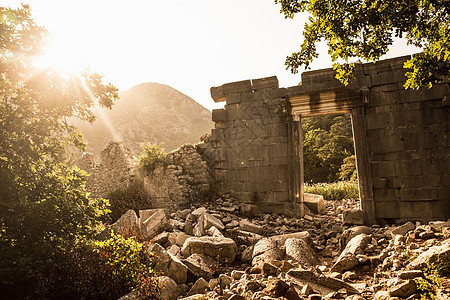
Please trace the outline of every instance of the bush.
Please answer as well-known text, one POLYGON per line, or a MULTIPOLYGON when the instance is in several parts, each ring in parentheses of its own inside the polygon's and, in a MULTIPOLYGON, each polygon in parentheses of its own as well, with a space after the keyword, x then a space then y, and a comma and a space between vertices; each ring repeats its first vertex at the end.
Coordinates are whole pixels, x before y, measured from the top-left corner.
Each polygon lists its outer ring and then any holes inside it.
POLYGON ((41 298, 74 299, 117 299, 133 290, 137 291, 144 299, 156 299, 160 288, 155 274, 150 266, 154 255, 148 251, 148 245, 137 241, 133 238, 126 238, 120 235, 112 234, 106 241, 86 241, 66 252, 59 252, 54 262, 54 267, 46 274, 41 274, 39 282, 39 288, 35 297, 41 298))
POLYGON ((305 183, 304 187, 304 191, 308 193, 317 194, 321 195, 327 200, 337 200, 354 199, 358 199, 359 195, 358 182, 356 181, 339 181, 341 182, 329 183, 323 183, 311 184, 305 183))
POLYGON ((138 159, 138 169, 145 174, 153 171, 156 167, 169 164, 170 160, 167 154, 162 147, 162 145, 156 145, 144 144, 140 146, 143 148, 143 153, 138 159))
POLYGON ((147 209, 151 207, 150 200, 147 194, 144 189, 143 182, 139 180, 135 179, 130 182, 127 187, 119 188, 109 192, 105 198, 109 199, 110 207, 111 212, 109 216, 112 222, 114 222, 127 211, 130 209, 134 209, 136 211, 142 209, 147 209))

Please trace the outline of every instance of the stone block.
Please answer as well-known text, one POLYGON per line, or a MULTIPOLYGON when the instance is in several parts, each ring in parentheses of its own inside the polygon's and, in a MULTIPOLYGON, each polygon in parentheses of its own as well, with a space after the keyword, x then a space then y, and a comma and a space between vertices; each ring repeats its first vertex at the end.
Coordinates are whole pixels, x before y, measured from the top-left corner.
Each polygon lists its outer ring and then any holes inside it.
POLYGON ((271 76, 273 77, 269 77, 257 79, 253 79, 252 82, 252 86, 253 90, 270 89, 275 89, 279 87, 279 85, 278 80, 276 76, 271 76))
POLYGON ((241 94, 239 93, 232 93, 234 94, 230 94, 226 95, 226 104, 229 105, 236 104, 241 102, 241 94))
POLYGON ((263 234, 264 230, 263 226, 255 224, 250 221, 246 219, 244 219, 239 222, 239 226, 241 230, 258 234, 263 234))
POLYGON ((356 225, 364 225, 364 215, 363 211, 356 209, 349 209, 351 210, 346 210, 343 212, 342 219, 343 224, 356 225))
POLYGON ((169 214, 167 209, 152 209, 148 210, 141 210, 139 211, 141 226, 141 230, 143 235, 151 238, 158 233, 163 231, 168 226, 169 214))
POLYGON ((219 86, 221 87, 211 87, 210 90, 210 94, 215 103, 222 102, 226 101, 226 100, 224 92, 223 87, 224 86, 219 86))
POLYGON ((303 202, 310 210, 316 214, 320 214, 324 212, 326 207, 325 206, 325 202, 323 196, 309 193, 304 193, 304 198, 303 202))
POLYGON ((213 237, 191 237, 186 240, 181 250, 181 254, 185 257, 189 256, 194 253, 207 255, 207 256, 218 259, 219 261, 231 264, 234 260, 237 251, 237 247, 235 242, 231 238, 213 237))
POLYGON ((223 122, 227 121, 227 113, 225 109, 213 109, 212 112, 212 121, 215 122, 223 122))
POLYGON ((230 94, 239 93, 247 93, 252 92, 252 87, 251 80, 243 80, 245 81, 241 81, 229 83, 223 85, 223 91, 225 95, 226 96, 230 94))

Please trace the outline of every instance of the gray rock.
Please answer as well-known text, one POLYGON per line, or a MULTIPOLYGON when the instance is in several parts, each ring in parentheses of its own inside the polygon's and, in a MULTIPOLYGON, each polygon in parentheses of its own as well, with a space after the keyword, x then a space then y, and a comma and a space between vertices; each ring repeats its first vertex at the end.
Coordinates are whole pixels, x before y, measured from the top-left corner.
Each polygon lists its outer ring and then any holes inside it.
POLYGON ((168 227, 169 214, 167 209, 151 209, 149 210, 141 210, 139 211, 141 226, 141 230, 143 235, 150 238, 163 231, 168 227))
POLYGON ((287 274, 288 278, 289 278, 295 282, 297 282, 301 285, 309 284, 312 288, 314 290, 318 292, 322 295, 326 295, 337 291, 343 288, 350 294, 359 294, 359 291, 349 284, 341 280, 323 275, 315 273, 316 272, 300 269, 291 269, 287 274))
POLYGON ((419 277, 424 277, 424 275, 423 271, 419 270, 404 270, 406 271, 401 271, 398 276, 401 279, 413 279, 419 277))
POLYGON ((343 211, 342 218, 342 220, 343 224, 358 225, 364 225, 364 214, 361 210, 357 209, 351 209, 343 211))
POLYGON ((179 284, 184 284, 187 280, 187 275, 188 267, 184 264, 176 257, 170 254, 161 246, 158 244, 154 243, 149 245, 149 251, 154 253, 156 257, 152 266, 156 272, 161 272, 171 278, 179 284))
POLYGON ((360 264, 356 256, 357 254, 361 254, 364 250, 371 240, 370 236, 364 234, 360 234, 349 241, 344 250, 338 258, 336 262, 331 269, 332 271, 339 272, 350 270, 358 264, 360 264))
POLYGON ((188 293, 187 296, 190 296, 198 294, 202 294, 209 290, 209 283, 203 278, 199 278, 191 288, 188 293))
POLYGON ((202 207, 198 208, 193 211, 192 212, 191 214, 195 216, 197 218, 201 216, 202 214, 206 213, 206 209, 205 207, 202 207))
POLYGON ((249 217, 253 217, 257 215, 258 213, 258 209, 256 205, 254 205, 245 203, 240 206, 240 213, 244 216, 249 217))
POLYGON ((261 266, 265 263, 269 263, 274 260, 282 260, 284 257, 284 253, 280 247, 278 246, 276 241, 270 238, 264 238, 257 242, 253 248, 252 263, 253 266, 261 266))
POLYGON ((220 230, 218 229, 214 226, 210 227, 207 231, 206 229, 206 233, 210 236, 217 237, 223 237, 223 236, 220 230))
POLYGON ((125 213, 113 224, 112 224, 110 228, 116 232, 120 232, 132 229, 133 228, 139 228, 139 220, 134 210, 130 209, 125 213))
POLYGON ((204 254, 208 256, 218 260, 219 262, 231 264, 234 260, 236 255, 237 249, 236 243, 232 239, 228 238, 214 237, 189 237, 185 242, 181 250, 181 254, 185 257, 195 253, 200 254, 204 254))
POLYGON ((160 289, 159 299, 164 300, 172 300, 177 298, 179 294, 178 288, 176 282, 169 277, 167 276, 159 276, 158 279, 159 284, 162 286, 161 291, 160 289))
POLYGON ((304 240, 296 238, 288 238, 285 243, 286 259, 291 259, 298 262, 301 266, 316 266, 319 262, 314 252, 307 244, 304 240))
POLYGON ((187 238, 192 237, 182 232, 171 232, 168 236, 168 240, 171 245, 183 246, 184 243, 187 238))
POLYGON ((239 222, 239 226, 241 230, 258 234, 263 234, 264 230, 263 226, 257 225, 253 223, 246 219, 244 219, 239 222))
POLYGON ((440 246, 434 246, 430 248, 426 251, 422 253, 415 259, 407 265, 407 269, 421 270, 425 267, 430 263, 437 261, 440 257, 447 257, 447 260, 450 256, 450 239, 446 239, 448 240, 442 242, 440 246))
POLYGON ((324 212, 325 210, 325 202, 323 196, 309 193, 304 193, 304 205, 306 205, 312 212, 316 214, 320 214, 324 212))
POLYGON ((416 283, 412 280, 408 280, 395 286, 389 289, 390 296, 393 297, 407 298, 413 294, 417 292, 417 288, 416 283))
POLYGON ((202 277, 208 280, 212 279, 214 273, 218 268, 218 263, 211 258, 207 256, 202 254, 198 254, 194 253, 195 254, 190 255, 187 259, 183 260, 184 264, 188 267, 190 271, 198 277, 202 277))
POLYGON ((408 222, 391 230, 391 234, 393 238, 396 235, 405 235, 407 232, 415 229, 415 225, 411 222, 408 222))
POLYGON ((340 249, 343 250, 349 241, 354 237, 358 235, 363 233, 369 236, 372 232, 372 228, 365 226, 355 226, 346 230, 342 233, 340 238, 339 241, 340 249))
POLYGON ((203 226, 204 230, 207 230, 213 226, 220 230, 220 231, 224 230, 225 227, 221 221, 216 217, 210 214, 206 213, 204 213, 199 217, 198 222, 199 223, 203 222, 203 226))

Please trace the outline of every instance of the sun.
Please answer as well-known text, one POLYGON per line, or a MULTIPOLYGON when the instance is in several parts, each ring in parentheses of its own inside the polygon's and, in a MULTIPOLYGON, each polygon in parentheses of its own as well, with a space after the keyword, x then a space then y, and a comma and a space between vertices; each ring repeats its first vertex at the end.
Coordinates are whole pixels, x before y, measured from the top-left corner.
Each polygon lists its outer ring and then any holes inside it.
POLYGON ((58 40, 54 39, 49 41, 47 46, 43 53, 35 58, 34 65, 40 69, 52 69, 67 75, 80 73, 84 70, 89 67, 88 61, 84 55, 85 50, 81 47, 73 42, 65 40, 58 40))

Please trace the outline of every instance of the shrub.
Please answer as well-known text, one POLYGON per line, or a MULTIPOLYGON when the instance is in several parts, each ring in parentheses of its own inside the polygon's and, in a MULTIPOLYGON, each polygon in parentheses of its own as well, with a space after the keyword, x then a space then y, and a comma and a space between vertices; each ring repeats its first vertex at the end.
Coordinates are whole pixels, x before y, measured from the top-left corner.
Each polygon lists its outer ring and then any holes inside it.
POLYGON ((53 268, 46 274, 41 274, 38 291, 36 297, 40 298, 99 299, 117 299, 133 290, 137 291, 144 299, 156 299, 160 288, 155 274, 150 266, 154 255, 148 251, 148 245, 137 241, 133 238, 126 238, 120 235, 112 234, 106 241, 84 241, 69 251, 59 252, 54 262, 53 268))
POLYGON ((305 192, 310 193, 322 195, 326 200, 337 200, 354 199, 358 199, 359 195, 358 182, 356 181, 339 181, 341 182, 329 183, 323 183, 311 184, 305 183, 304 188, 305 192))
POLYGON ((169 164, 170 160, 167 154, 162 147, 162 145, 156 145, 144 144, 140 146, 143 148, 143 153, 138 159, 138 169, 145 174, 153 171, 156 167, 169 164))
POLYGON ((131 209, 137 210, 150 208, 150 200, 147 194, 144 189, 143 182, 139 180, 135 179, 130 182, 127 187, 118 188, 109 192, 105 198, 109 199, 110 207, 111 212, 109 216, 112 222, 114 222, 127 211, 131 209))

